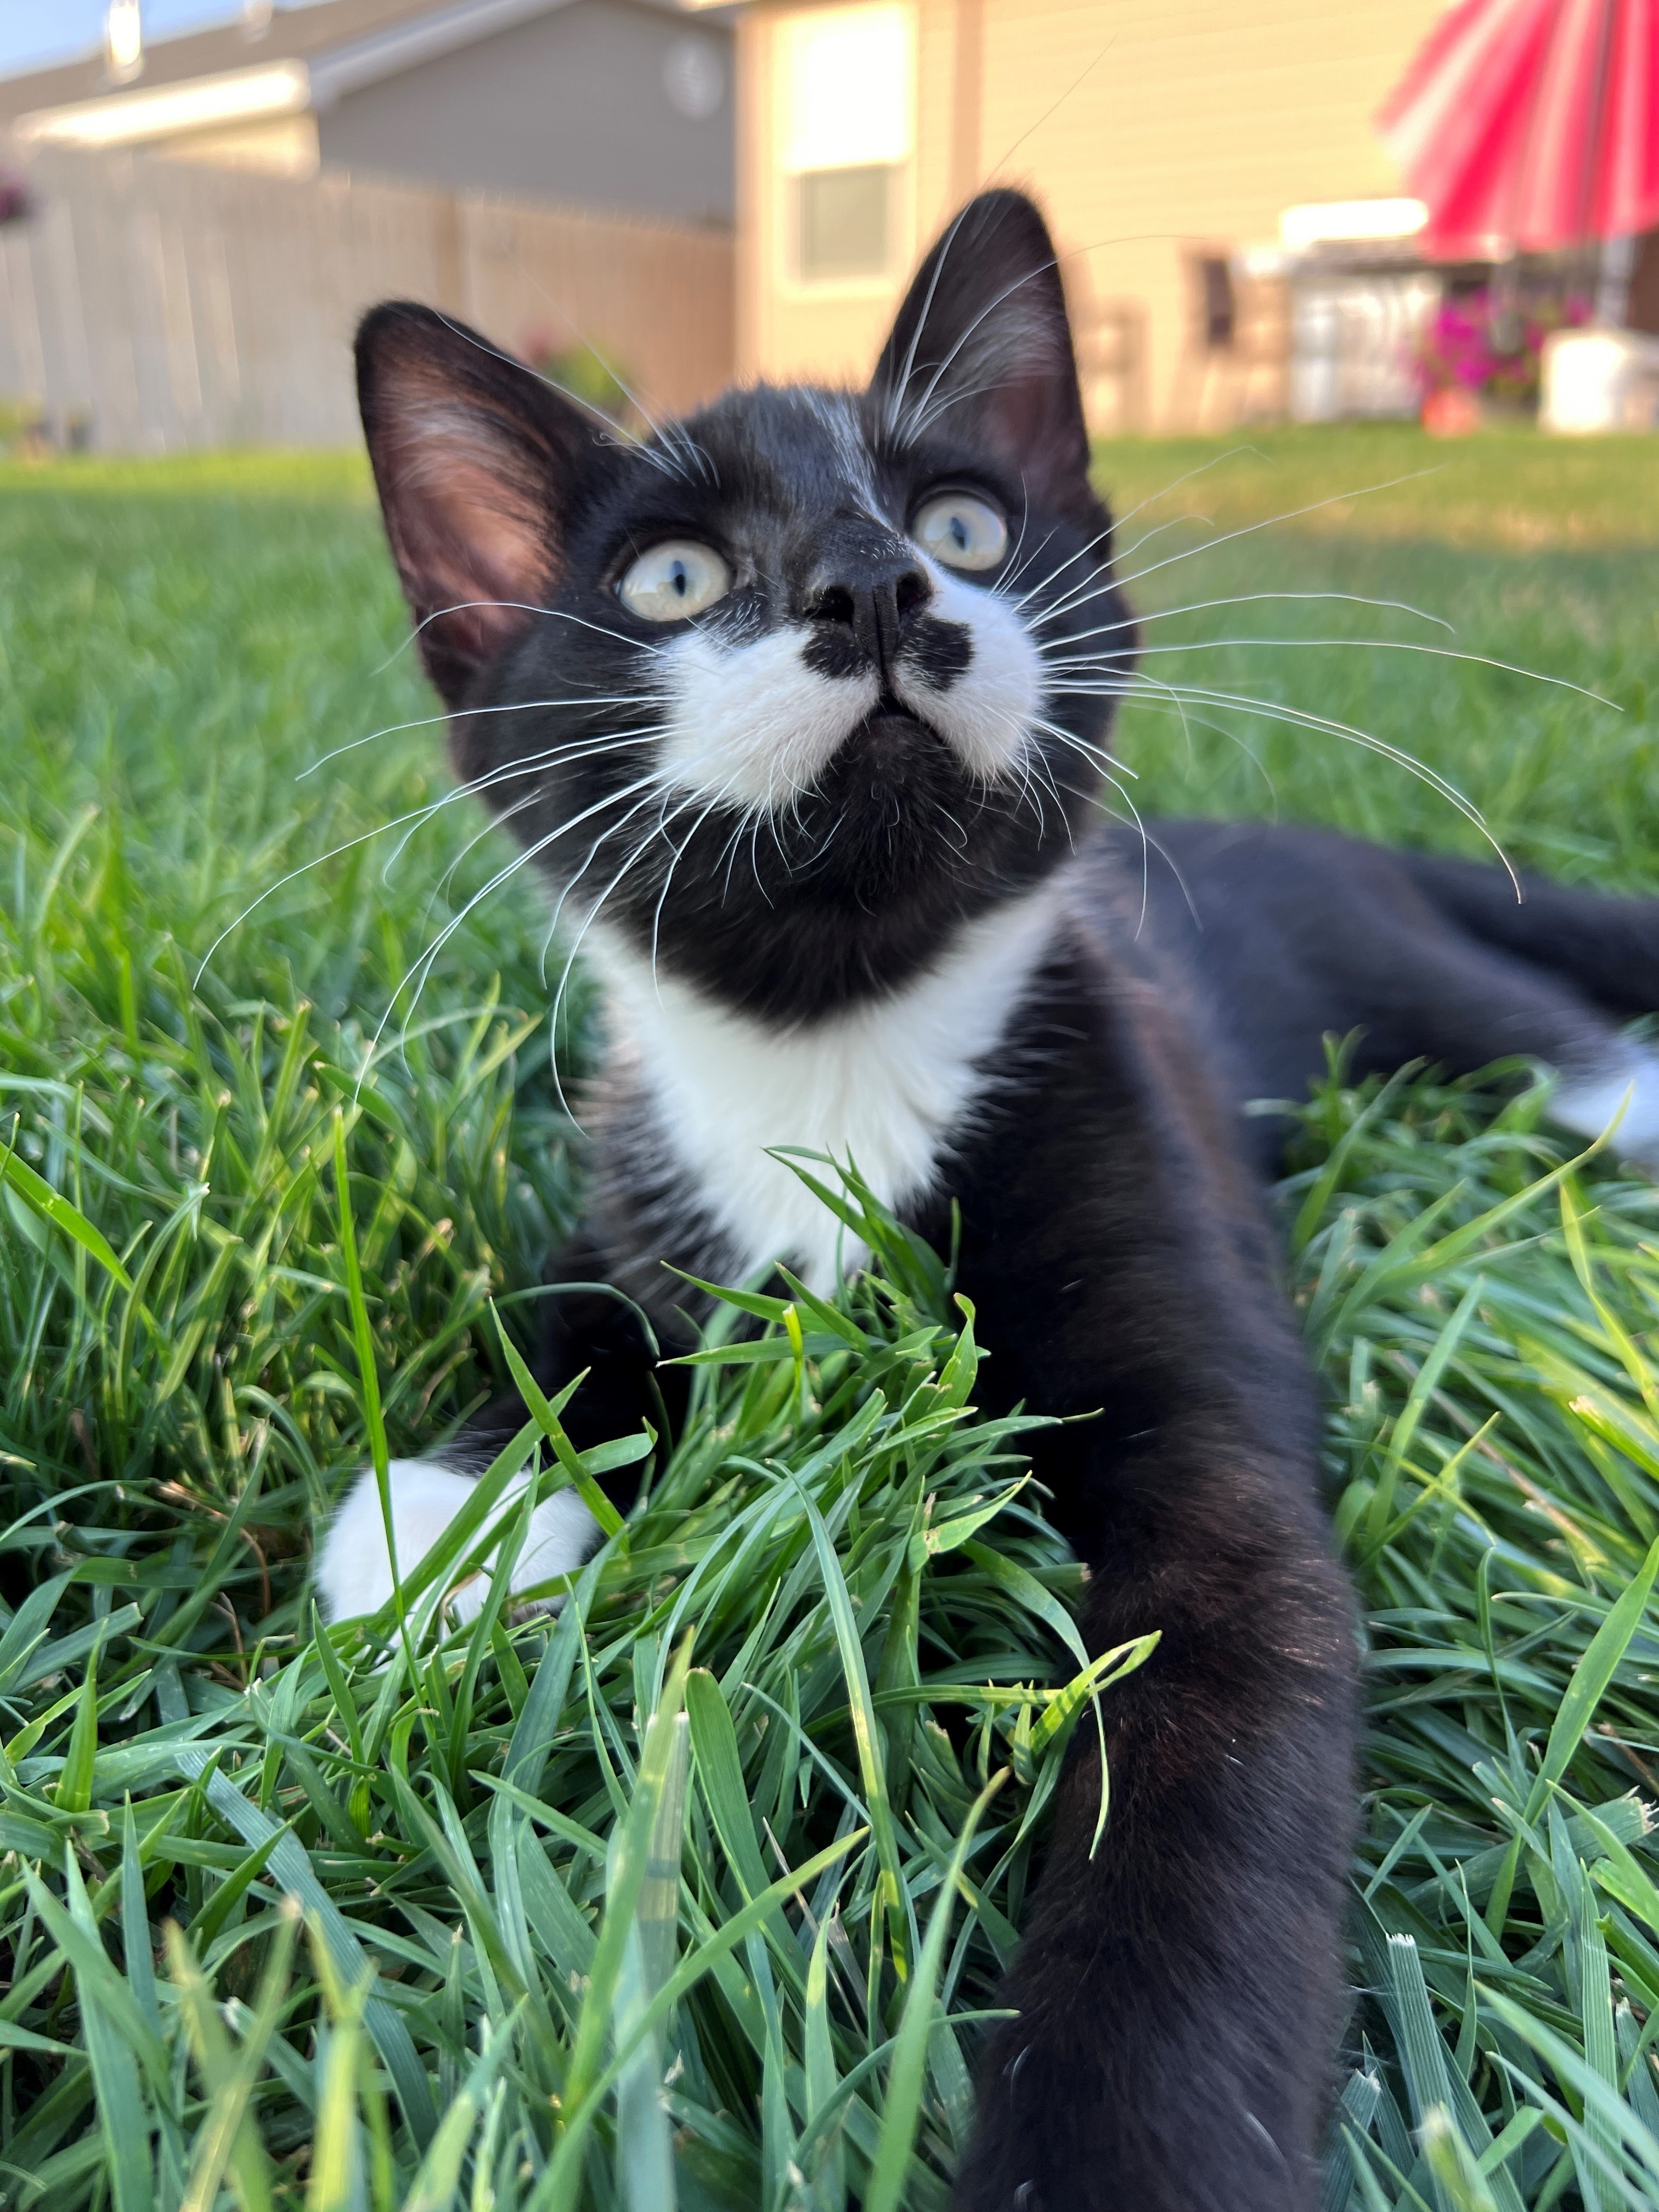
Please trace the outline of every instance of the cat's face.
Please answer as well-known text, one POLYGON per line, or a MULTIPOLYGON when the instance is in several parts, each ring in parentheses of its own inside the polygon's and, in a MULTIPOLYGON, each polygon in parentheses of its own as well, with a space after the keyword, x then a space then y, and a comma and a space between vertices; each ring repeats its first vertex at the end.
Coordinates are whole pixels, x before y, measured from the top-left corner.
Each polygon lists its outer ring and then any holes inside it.
POLYGON ((390 535, 430 672, 450 708, 456 765, 524 843, 580 927, 772 1019, 806 1018, 897 981, 938 950, 957 921, 1033 884, 1068 853, 1100 789, 1112 683, 1133 658, 1133 626, 1109 576, 1109 521, 1087 483, 1087 448, 1054 249, 1029 202, 999 192, 966 209, 922 267, 867 392, 801 388, 739 390, 635 447, 612 437, 482 341, 419 308, 377 309, 358 344, 364 416, 390 535))

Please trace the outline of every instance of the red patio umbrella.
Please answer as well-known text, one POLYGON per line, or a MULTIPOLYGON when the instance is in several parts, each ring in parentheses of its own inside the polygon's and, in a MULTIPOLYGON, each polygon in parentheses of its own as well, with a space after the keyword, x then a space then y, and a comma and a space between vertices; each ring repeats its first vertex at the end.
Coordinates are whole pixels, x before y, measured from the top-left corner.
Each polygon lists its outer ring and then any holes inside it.
POLYGON ((1414 192, 1431 210, 1424 241, 1432 252, 1485 258, 1508 249, 1552 250, 1641 232, 1659 224, 1659 0, 1458 0, 1431 32, 1377 118, 1381 132, 1414 192))

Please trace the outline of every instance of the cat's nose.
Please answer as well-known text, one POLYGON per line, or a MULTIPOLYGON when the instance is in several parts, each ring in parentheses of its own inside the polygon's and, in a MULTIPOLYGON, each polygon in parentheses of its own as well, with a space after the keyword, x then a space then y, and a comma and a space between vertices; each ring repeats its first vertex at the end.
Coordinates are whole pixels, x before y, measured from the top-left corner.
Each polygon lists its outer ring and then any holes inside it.
POLYGON ((896 544, 891 551, 850 548, 821 563, 807 593, 806 611, 811 621, 855 638, 866 659, 885 680, 912 621, 930 602, 933 587, 908 549, 896 544))

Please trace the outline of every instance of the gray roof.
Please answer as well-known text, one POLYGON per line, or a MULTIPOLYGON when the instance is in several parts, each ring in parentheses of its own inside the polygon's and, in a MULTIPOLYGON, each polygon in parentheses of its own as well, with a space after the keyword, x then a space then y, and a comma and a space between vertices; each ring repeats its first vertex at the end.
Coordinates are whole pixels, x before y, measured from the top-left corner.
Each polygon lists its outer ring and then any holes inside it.
MULTIPOLYGON (((0 79, 0 126, 26 113, 93 99, 112 98, 268 63, 299 59, 308 65, 314 100, 322 105, 342 94, 567 4, 568 0, 312 0, 309 5, 276 7, 266 26, 253 30, 241 20, 145 44, 143 72, 120 87, 110 82, 102 51, 53 67, 0 79)), ((675 9, 680 0, 645 0, 645 4, 675 9)))

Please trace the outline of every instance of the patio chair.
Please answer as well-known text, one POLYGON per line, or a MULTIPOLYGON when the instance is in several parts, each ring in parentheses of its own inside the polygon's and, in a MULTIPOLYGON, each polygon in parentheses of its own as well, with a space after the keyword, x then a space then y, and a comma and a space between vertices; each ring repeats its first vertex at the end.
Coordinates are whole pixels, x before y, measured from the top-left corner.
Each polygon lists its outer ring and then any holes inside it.
POLYGON ((1199 428, 1222 428, 1245 422, 1278 419, 1285 412, 1290 351, 1290 322, 1287 289, 1280 277, 1249 275, 1225 247, 1207 246, 1190 250, 1183 256, 1188 301, 1188 333, 1175 381, 1173 410, 1177 423, 1199 428))
POLYGON ((1149 428, 1147 316, 1144 302, 1127 298, 1096 299, 1090 283, 1085 260, 1081 256, 1061 259, 1084 409, 1091 432, 1098 435, 1135 434, 1149 428))

